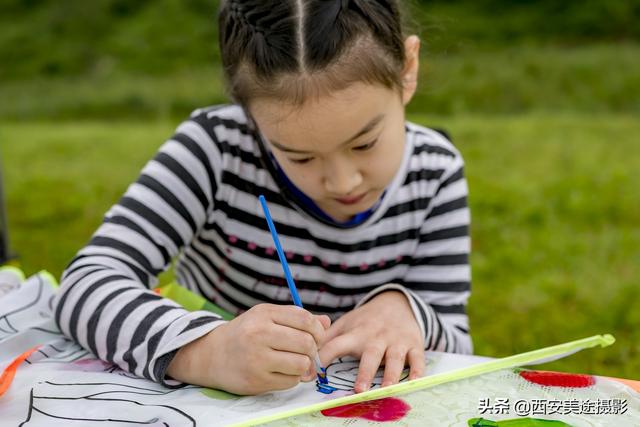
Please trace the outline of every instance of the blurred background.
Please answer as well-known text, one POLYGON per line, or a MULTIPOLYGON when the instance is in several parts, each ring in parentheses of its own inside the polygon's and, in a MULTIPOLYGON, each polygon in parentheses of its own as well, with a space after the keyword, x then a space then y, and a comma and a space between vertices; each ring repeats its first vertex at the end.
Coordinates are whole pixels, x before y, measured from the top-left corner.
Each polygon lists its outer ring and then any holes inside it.
MULTIPOLYGON (((447 130, 465 157, 473 221, 473 290, 469 308, 476 353, 498 357, 602 333, 613 333, 618 340, 613 347, 588 351, 543 367, 553 369, 640 379, 640 33, 640 0, 460 0, 456 1, 413 1, 409 6, 410 25, 423 41, 419 92, 408 108, 409 120, 447 130)), ((1 0, 0 5, 0 148, 10 243, 15 261, 28 275, 45 268, 57 276, 100 223, 101 218, 180 121, 197 107, 225 102, 217 48, 216 0, 92 0, 1 0)))

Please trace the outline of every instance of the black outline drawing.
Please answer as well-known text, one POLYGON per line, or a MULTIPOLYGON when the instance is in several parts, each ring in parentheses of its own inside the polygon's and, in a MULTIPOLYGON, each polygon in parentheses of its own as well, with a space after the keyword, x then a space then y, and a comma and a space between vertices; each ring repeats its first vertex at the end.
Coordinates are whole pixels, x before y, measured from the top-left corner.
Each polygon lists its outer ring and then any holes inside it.
POLYGON ((71 383, 65 384, 46 381, 31 389, 27 417, 19 426, 38 425, 48 425, 56 420, 79 421, 83 427, 91 425, 108 426, 111 422, 116 424, 127 423, 136 425, 157 426, 196 426, 196 420, 181 409, 168 405, 142 403, 138 400, 134 400, 134 396, 158 396, 174 393, 177 389, 165 389, 161 390, 109 382, 89 383, 71 383), (60 397, 72 393, 74 388, 81 389, 85 386, 97 387, 104 386, 108 389, 74 397, 60 397), (38 387, 50 388, 65 387, 60 395, 51 389, 47 394, 37 395, 38 387), (76 407, 81 407, 85 413, 93 412, 98 414, 89 418, 71 414, 76 407), (64 407, 48 407, 48 403, 57 402, 66 401, 64 407), (103 397, 114 394, 128 398, 103 397))
POLYGON ((33 353, 24 361, 30 364, 37 363, 72 363, 91 355, 91 353, 72 341, 64 337, 60 337, 60 332, 56 332, 40 329, 42 328, 33 328, 54 334, 59 337, 59 339, 48 343, 39 348, 36 352, 33 353))
MULTIPOLYGON (((11 308, 7 307, 10 311, 0 315, 0 342, 20 332, 12 323, 10 319, 11 317, 22 313, 30 308, 35 306, 41 302, 44 291, 44 287, 49 285, 45 283, 43 279, 39 274, 33 277, 38 281, 37 293, 34 299, 30 299, 23 305, 17 308, 11 308)), ((39 312, 40 317, 43 319, 48 319, 51 317, 50 313, 39 312), (42 315, 46 313, 46 317, 42 315)), ((54 296, 50 295, 46 305, 51 307, 54 296)), ((28 281, 22 284, 22 286, 27 286, 28 281)))
MULTIPOLYGON (((338 390, 347 391, 353 391, 355 384, 355 380, 357 376, 359 365, 359 360, 348 357, 339 358, 327 366, 326 370, 327 372, 328 385, 338 390)), ((373 379, 371 387, 378 387, 382 384, 384 369, 380 368, 373 379)), ((400 379, 401 382, 408 378, 409 374, 408 368, 405 368, 402 372, 400 379)))

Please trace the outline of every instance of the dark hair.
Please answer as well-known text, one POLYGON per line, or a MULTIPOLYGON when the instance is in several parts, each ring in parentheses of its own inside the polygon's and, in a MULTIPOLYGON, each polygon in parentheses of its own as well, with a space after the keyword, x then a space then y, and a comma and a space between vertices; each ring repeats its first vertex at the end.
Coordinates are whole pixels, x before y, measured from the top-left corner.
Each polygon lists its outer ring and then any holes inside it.
POLYGON ((400 73, 405 62, 404 39, 398 2, 394 0, 222 0, 219 12, 219 41, 228 93, 234 101, 246 107, 252 98, 270 97, 300 104, 311 96, 342 89, 355 82, 377 83, 389 88, 402 88, 400 73))

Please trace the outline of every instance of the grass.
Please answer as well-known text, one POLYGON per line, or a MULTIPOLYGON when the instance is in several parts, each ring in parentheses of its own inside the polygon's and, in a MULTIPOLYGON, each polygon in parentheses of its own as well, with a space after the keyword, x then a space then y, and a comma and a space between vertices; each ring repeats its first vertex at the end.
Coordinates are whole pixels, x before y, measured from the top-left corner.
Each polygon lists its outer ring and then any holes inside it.
MULTIPOLYGON (((463 52, 438 51, 431 54, 430 40, 425 39, 420 79, 420 90, 409 105, 409 113, 452 114, 469 114, 477 112, 504 114, 566 110, 588 113, 621 112, 640 114, 640 43, 605 44, 573 47, 550 45, 533 47, 519 44, 497 49, 467 47, 463 52)), ((221 69, 212 65, 196 67, 163 75, 122 73, 108 67, 80 77, 66 75, 60 77, 7 81, 0 85, 0 98, 12 101, 0 103, 0 118, 7 120, 65 120, 118 118, 127 119, 179 120, 197 106, 224 102, 221 69)))
MULTIPOLYGON (((417 122, 449 129, 466 159, 473 219, 473 291, 469 311, 477 354, 504 356, 600 333, 613 333, 619 341, 611 348, 587 351, 544 367, 551 369, 635 378, 640 370, 640 301, 637 297, 640 251, 640 188, 637 184, 640 156, 637 145, 640 123, 632 114, 593 114, 573 113, 501 115, 411 116, 417 122)), ((0 135, 12 246, 20 255, 20 264, 28 274, 44 268, 57 275, 100 223, 101 216, 118 198, 178 122, 173 120, 130 121, 58 121, 0 122, 0 135)))

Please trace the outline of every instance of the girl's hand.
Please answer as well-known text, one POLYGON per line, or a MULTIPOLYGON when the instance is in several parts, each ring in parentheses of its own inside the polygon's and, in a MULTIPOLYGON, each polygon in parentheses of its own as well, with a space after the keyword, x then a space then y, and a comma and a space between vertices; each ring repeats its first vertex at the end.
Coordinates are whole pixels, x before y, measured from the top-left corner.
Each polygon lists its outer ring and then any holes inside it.
POLYGON ((424 339, 407 298, 400 291, 385 291, 375 297, 368 302, 341 317, 327 331, 324 344, 320 352, 320 357, 323 363, 329 363, 339 356, 349 355, 360 359, 359 371, 354 389, 356 393, 368 390, 383 359, 385 366, 382 387, 398 382, 406 362, 410 366, 409 379, 414 379, 422 376, 424 369, 424 339))
POLYGON ((315 370, 313 359, 323 341, 331 320, 326 316, 317 316, 295 306, 284 306, 268 304, 259 304, 229 322, 218 327, 206 335, 188 344, 180 349, 170 364, 167 372, 169 376, 183 382, 224 390, 236 394, 257 394, 268 391, 291 388, 315 370))

